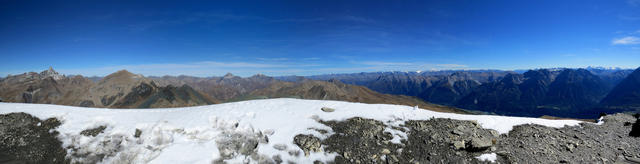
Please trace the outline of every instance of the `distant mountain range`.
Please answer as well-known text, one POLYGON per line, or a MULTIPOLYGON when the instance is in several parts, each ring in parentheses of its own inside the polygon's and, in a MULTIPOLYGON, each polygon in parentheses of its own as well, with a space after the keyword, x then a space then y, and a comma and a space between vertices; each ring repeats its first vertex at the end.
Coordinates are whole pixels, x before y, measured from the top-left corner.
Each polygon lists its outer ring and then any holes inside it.
POLYGON ((446 106, 427 103, 422 100, 409 96, 382 94, 360 86, 344 84, 338 81, 320 81, 304 79, 297 82, 287 82, 263 75, 256 75, 246 78, 228 74, 222 77, 210 77, 206 78, 185 76, 146 77, 131 73, 125 70, 119 71, 102 78, 98 77, 87 78, 78 75, 70 77, 61 75, 50 68, 40 73, 33 72, 10 76, 0 81, 0 97, 3 101, 12 102, 56 104, 89 107, 125 108, 156 108, 192 106, 253 99, 292 97, 305 99, 334 100, 368 103, 398 104, 402 105, 417 106, 428 109, 445 112, 468 113, 463 110, 446 106))
POLYGON ((462 71, 394 72, 380 72, 307 76, 294 76, 270 77, 260 74, 244 78, 230 74, 220 77, 167 76, 159 77, 145 77, 122 70, 104 77, 63 76, 51 69, 39 73, 31 72, 0 79, 0 97, 2 101, 14 102, 43 103, 83 106, 119 108, 140 108, 173 107, 200 105, 255 99, 289 97, 306 99, 337 100, 354 102, 396 104, 415 106, 439 111, 464 113, 470 111, 478 111, 492 114, 537 117, 546 115, 553 116, 579 118, 593 118, 603 113, 640 110, 640 70, 591 68, 573 69, 559 68, 522 71, 478 70, 462 71))
MULTIPOLYGON (((625 82, 625 87, 621 82, 631 74, 635 71, 628 69, 614 69, 591 67, 584 69, 575 69, 563 68, 541 69, 522 71, 507 71, 485 70, 459 71, 405 72, 385 72, 323 75, 303 77, 316 80, 335 79, 350 84, 362 85, 382 93, 414 96, 433 103, 503 115, 526 116, 541 116, 546 115, 579 118, 592 118, 603 112, 626 111, 632 111, 638 109, 629 105, 630 102, 639 103, 640 99, 634 99, 634 94, 640 93, 637 88, 631 87, 634 82, 625 82), (616 94, 621 96, 609 99, 620 101, 613 103, 617 105, 604 105, 603 98, 613 96, 606 96, 623 91, 627 91, 632 93, 616 94), (610 91, 615 87, 621 91, 610 91), (623 101, 621 97, 628 98, 623 101)), ((289 76, 277 78, 290 81, 293 77, 289 76)))

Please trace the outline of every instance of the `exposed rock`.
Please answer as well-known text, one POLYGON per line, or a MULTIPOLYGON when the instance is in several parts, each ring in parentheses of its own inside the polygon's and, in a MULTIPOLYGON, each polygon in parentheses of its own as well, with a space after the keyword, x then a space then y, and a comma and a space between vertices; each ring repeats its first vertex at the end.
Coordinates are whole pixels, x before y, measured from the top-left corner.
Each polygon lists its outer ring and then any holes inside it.
POLYGON ((0 163, 69 163, 69 161, 65 159, 66 151, 62 148, 62 144, 56 137, 59 133, 54 129, 61 124, 57 119, 53 118, 44 121, 25 113, 0 114, 0 163))
POLYGON ((465 149, 465 142, 463 141, 454 141, 453 143, 454 149, 459 150, 465 149))
POLYGON ((635 123, 632 126, 632 128, 630 132, 629 131, 629 136, 638 137, 640 137, 640 119, 637 119, 635 123))
POLYGON ((83 101, 78 105, 81 107, 91 107, 95 106, 94 102, 89 100, 85 100, 83 101))
POLYGON ((321 152, 321 141, 317 137, 310 135, 296 135, 294 138, 294 143, 300 147, 304 152, 305 156, 309 156, 310 152, 321 152))
POLYGON ((614 114, 603 117, 604 124, 600 125, 596 125, 591 123, 583 123, 579 126, 569 126, 557 129, 538 125, 523 125, 515 126, 509 134, 501 136, 501 141, 495 145, 496 150, 510 152, 506 155, 501 155, 508 162, 516 162, 520 163, 526 161, 530 163, 556 163, 562 161, 571 161, 571 163, 602 163, 602 161, 616 162, 624 162, 626 156, 637 158, 640 157, 640 149, 636 146, 640 144, 640 140, 628 135, 631 130, 630 126, 623 126, 625 122, 636 120, 632 116, 625 114, 614 114), (617 157, 622 154, 622 158, 617 157))
POLYGON ((492 142, 490 139, 486 138, 472 138, 470 141, 470 143, 468 149, 470 151, 483 151, 487 149, 492 146, 492 142))
POLYGON ((245 155, 256 155, 257 149, 259 142, 259 138, 262 138, 261 134, 250 134, 236 133, 230 132, 232 133, 222 135, 218 138, 216 140, 219 152, 223 159, 230 159, 240 154, 245 155))
POLYGON ((135 138, 139 138, 141 136, 142 132, 140 129, 136 129, 134 135, 135 138))
POLYGON ((103 132, 106 128, 106 126, 102 125, 100 126, 95 128, 89 129, 84 130, 80 132, 81 135, 90 136, 94 137, 103 132))
POLYGON ((322 107, 321 110, 325 112, 334 112, 335 110, 335 109, 327 107, 322 107))
POLYGON ((386 149, 382 149, 381 153, 384 154, 389 154, 392 152, 390 150, 385 148, 386 149))

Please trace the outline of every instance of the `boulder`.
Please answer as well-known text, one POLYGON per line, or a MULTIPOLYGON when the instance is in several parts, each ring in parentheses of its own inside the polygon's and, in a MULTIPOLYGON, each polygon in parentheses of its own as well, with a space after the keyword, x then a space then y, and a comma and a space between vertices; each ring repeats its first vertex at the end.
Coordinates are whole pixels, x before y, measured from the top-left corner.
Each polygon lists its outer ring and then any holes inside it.
POLYGON ((309 156, 310 152, 321 152, 321 144, 320 139, 311 135, 302 135, 300 134, 294 137, 294 143, 300 147, 304 152, 305 156, 309 156))
POLYGON ((454 149, 459 150, 461 150, 465 148, 465 142, 463 141, 454 141, 453 143, 454 149))
POLYGON ((453 141, 453 148, 457 150, 461 150, 465 148, 465 144, 464 141, 453 141))
POLYGON ((629 134, 629 136, 636 137, 640 137, 640 119, 637 119, 635 123, 632 125, 632 129, 629 134))
POLYGON ((492 145, 492 140, 487 138, 472 138, 470 142, 470 144, 468 148, 469 151, 483 151, 491 147, 492 145))
POLYGON ((327 107, 322 107, 321 110, 325 112, 334 112, 335 110, 335 109, 327 107))

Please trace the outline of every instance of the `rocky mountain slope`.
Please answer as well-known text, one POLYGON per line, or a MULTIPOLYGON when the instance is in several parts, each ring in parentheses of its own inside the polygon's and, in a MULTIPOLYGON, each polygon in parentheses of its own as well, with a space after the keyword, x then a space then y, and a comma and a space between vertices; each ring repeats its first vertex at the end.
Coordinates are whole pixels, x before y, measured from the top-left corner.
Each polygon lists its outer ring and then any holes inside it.
POLYGON ((205 78, 188 76, 173 76, 153 77, 149 78, 161 85, 161 86, 172 85, 178 86, 181 85, 187 85, 193 87, 194 89, 206 94, 215 99, 222 102, 231 100, 240 97, 245 96, 249 93, 255 90, 265 88, 271 85, 271 84, 281 82, 273 78, 259 74, 247 78, 243 78, 229 73, 221 77, 209 77, 205 78))
POLYGON ((230 163, 631 163, 640 161, 640 141, 637 137, 640 124, 637 117, 625 114, 606 115, 597 123, 582 122, 573 120, 548 120, 537 118, 453 114, 429 111, 407 106, 293 99, 268 99, 174 109, 141 110, 123 109, 90 109, 77 107, 37 104, 0 103, 0 151, 0 162, 7 163, 230 163))
MULTIPOLYGON (((599 103, 615 86, 633 71, 622 69, 610 69, 590 67, 586 69, 570 69, 562 68, 530 70, 523 73, 487 70, 467 71, 442 71, 420 72, 387 72, 344 74, 338 74, 311 76, 306 78, 321 79, 334 78, 349 84, 355 84, 365 86, 375 91, 391 94, 414 96, 431 103, 453 106, 471 110, 477 110, 497 114, 524 116, 533 116, 537 117, 545 115, 568 117, 576 117, 593 118, 602 112, 614 112, 613 110, 603 109, 599 103)), ((285 80, 295 79, 287 76, 285 80)))
POLYGON ((345 84, 337 80, 322 81, 310 80, 306 80, 298 82, 286 82, 276 83, 266 88, 256 90, 248 94, 253 97, 270 98, 295 98, 321 100, 335 100, 353 102, 357 102, 373 104, 393 104, 413 106, 417 106, 431 110, 445 112, 466 113, 466 111, 459 109, 435 104, 427 103, 414 97, 396 95, 382 94, 371 90, 365 87, 361 86, 345 84))
POLYGON ((627 110, 638 111, 640 110, 640 67, 632 73, 619 83, 600 103, 604 108, 618 111, 622 110, 623 111, 627 110))
POLYGON ((291 82, 282 81, 272 77, 265 76, 260 74, 245 78, 228 74, 222 77, 210 77, 204 78, 198 77, 182 76, 174 77, 170 76, 158 77, 152 77, 152 79, 162 85, 177 84, 184 84, 192 86, 197 90, 223 102, 229 102, 256 99, 275 98, 287 97, 292 98, 324 100, 335 100, 377 104, 381 103, 390 104, 398 104, 424 107, 431 110, 464 113, 468 113, 461 109, 428 103, 410 96, 382 94, 361 86, 345 84, 337 80, 320 81, 307 79, 303 77, 289 77, 291 82))
POLYGON ((38 74, 33 72, 8 77, 0 81, 0 96, 5 102, 11 102, 38 103, 68 105, 90 107, 127 108, 179 107, 211 104, 216 102, 207 96, 196 91, 187 85, 183 85, 179 87, 169 86, 158 86, 151 80, 146 78, 141 75, 136 75, 124 70, 109 75, 94 83, 94 82, 84 77, 80 76, 67 77, 56 72, 51 68, 38 74))
POLYGON ((595 117, 600 113, 587 110, 594 107, 603 98, 607 91, 605 82, 585 69, 566 69, 558 72, 547 70, 530 70, 523 75, 517 74, 510 74, 506 76, 500 81, 491 83, 487 83, 477 88, 470 94, 457 103, 457 106, 468 109, 485 111, 500 114, 528 116, 536 116, 549 115, 569 117, 580 117, 576 115, 588 117, 595 117))

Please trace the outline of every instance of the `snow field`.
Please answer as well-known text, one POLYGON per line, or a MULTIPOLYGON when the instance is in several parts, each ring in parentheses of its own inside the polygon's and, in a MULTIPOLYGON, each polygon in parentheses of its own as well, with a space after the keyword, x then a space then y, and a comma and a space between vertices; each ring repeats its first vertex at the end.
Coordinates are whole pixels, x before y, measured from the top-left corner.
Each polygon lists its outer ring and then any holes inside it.
POLYGON ((75 107, 39 104, 0 103, 0 113, 24 112, 43 119, 55 116, 64 123, 56 129, 62 134, 58 135, 65 147, 74 147, 67 152, 77 162, 97 162, 99 156, 106 156, 102 163, 209 163, 213 161, 225 159, 231 163, 257 162, 256 158, 270 160, 276 155, 286 162, 311 163, 316 160, 331 162, 337 153, 313 152, 306 158, 298 146, 293 143, 294 136, 301 134, 311 134, 321 139, 333 134, 331 128, 318 122, 317 120, 334 120, 339 121, 354 117, 374 119, 384 122, 389 126, 384 130, 395 136, 391 142, 398 143, 407 137, 405 133, 391 128, 401 125, 407 120, 426 120, 432 118, 448 118, 462 120, 475 120, 484 128, 493 129, 501 133, 507 133, 514 125, 529 124, 538 124, 552 127, 575 126, 582 121, 570 120, 550 120, 535 118, 513 117, 482 115, 467 115, 437 112, 399 105, 351 103, 338 101, 308 100, 283 98, 277 99, 255 100, 195 107, 152 109, 111 109, 75 107), (94 137, 80 135, 81 131, 97 127, 103 125, 107 127, 103 132, 94 137), (250 147, 257 141, 257 158, 232 148, 250 147), (324 107, 337 109, 333 112, 324 112, 319 109, 324 107), (142 130, 142 135, 138 138, 133 137, 136 129, 142 130), (330 133, 324 135, 313 129, 326 130, 330 133), (240 145, 236 144, 238 140, 244 141, 240 145))

